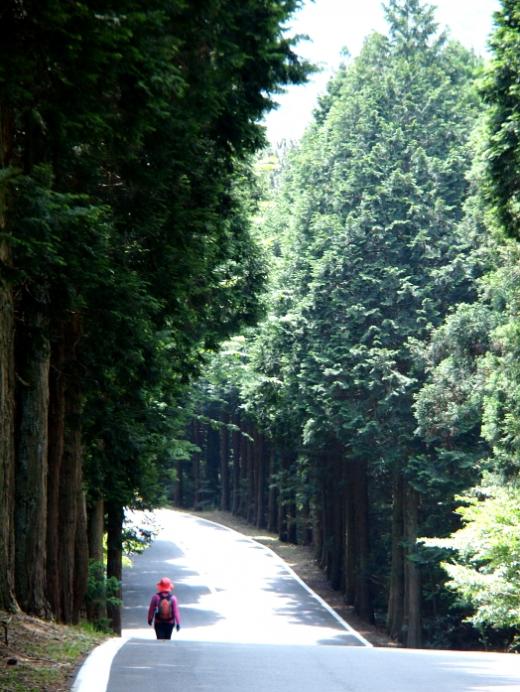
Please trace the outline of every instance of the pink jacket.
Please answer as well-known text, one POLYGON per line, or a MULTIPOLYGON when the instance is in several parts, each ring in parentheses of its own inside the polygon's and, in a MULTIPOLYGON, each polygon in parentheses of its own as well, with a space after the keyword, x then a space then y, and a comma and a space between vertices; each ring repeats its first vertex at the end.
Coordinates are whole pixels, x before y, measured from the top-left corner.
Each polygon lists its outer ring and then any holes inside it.
MULTIPOLYGON (((161 597, 169 594, 169 592, 161 592, 153 595, 150 604, 148 612, 148 624, 151 625, 155 615, 156 608, 158 607, 161 597)), ((181 624, 180 615, 177 598, 172 595, 173 614, 173 618, 168 621, 171 624, 181 624)))

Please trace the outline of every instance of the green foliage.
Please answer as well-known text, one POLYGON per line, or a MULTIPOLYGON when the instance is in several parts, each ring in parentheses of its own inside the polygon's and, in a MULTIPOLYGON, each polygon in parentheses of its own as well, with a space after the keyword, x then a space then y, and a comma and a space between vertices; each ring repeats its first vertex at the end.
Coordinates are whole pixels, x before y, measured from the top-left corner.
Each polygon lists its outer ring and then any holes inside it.
POLYGON ((515 479, 518 475, 518 453, 519 447, 518 422, 520 395, 520 373, 518 366, 520 335, 518 329, 518 310, 520 295, 518 268, 518 249, 515 245, 505 245, 501 255, 503 264, 487 277, 486 286, 491 304, 497 316, 495 329, 491 333, 492 347, 484 363, 486 371, 482 425, 483 436, 493 448, 493 467, 506 478, 515 479))
POLYGON ((486 625, 496 628, 520 628, 520 577, 518 567, 520 560, 520 490, 515 486, 504 486, 500 484, 491 484, 473 489, 472 494, 457 498, 465 503, 456 509, 464 525, 442 544, 456 551, 450 561, 443 564, 450 578, 449 586, 456 591, 463 600, 469 602, 474 610, 469 620, 478 627, 486 625))
MULTIPOLYGON (((497 638, 497 630, 505 631, 504 640, 510 642, 518 628, 517 569, 518 499, 517 495, 519 390, 518 381, 518 251, 515 243, 502 243, 496 248, 497 233, 481 244, 480 257, 487 275, 475 286, 479 289, 471 305, 459 305, 441 328, 434 332, 427 355, 429 378, 416 399, 415 409, 421 435, 428 444, 432 458, 429 464, 421 460, 421 468, 434 471, 427 482, 438 498, 446 498, 443 482, 453 492, 474 484, 474 489, 461 497, 468 504, 456 510, 465 526, 453 533, 454 526, 438 527, 431 535, 445 535, 448 528, 452 534, 442 545, 457 549, 457 555, 445 567, 450 578, 449 584, 461 603, 472 610, 466 621, 497 638), (489 487, 478 485, 479 477, 487 467, 495 474, 489 487)), ((497 27, 491 42, 494 54, 484 79, 483 94, 489 106, 486 114, 483 144, 484 156, 478 155, 475 166, 477 189, 466 208, 467 227, 470 232, 485 220, 489 230, 499 228, 503 235, 518 239, 518 135, 519 95, 517 91, 519 15, 517 4, 504 0, 496 18, 497 27)))
POLYGON ((415 477, 426 494, 440 502, 452 502, 455 495, 479 480, 480 469, 490 450, 481 437, 481 427, 488 371, 487 358, 492 342, 492 333, 500 318, 493 310, 489 303, 483 300, 472 304, 461 303, 439 328, 435 330, 424 352, 429 377, 415 397, 414 411, 418 425, 417 432, 426 444, 427 452, 417 457, 413 463, 415 477))
POLYGON ((142 553, 153 541, 159 532, 159 528, 153 516, 139 513, 136 515, 131 514, 125 516, 125 520, 123 528, 123 553, 128 556, 142 553))
MULTIPOLYGON (((472 348, 487 349, 494 322, 487 309, 457 313, 427 347, 431 335, 457 303, 477 298, 476 280, 490 261, 480 248, 483 232, 481 205, 475 199, 475 178, 469 176, 474 149, 470 134, 476 123, 480 104, 474 80, 482 68, 476 56, 437 33, 432 9, 415 0, 387 2, 388 36, 371 35, 358 58, 342 67, 332 81, 300 145, 287 153, 275 175, 272 151, 260 162, 261 188, 259 223, 265 246, 271 251, 266 317, 235 352, 228 348, 214 360, 198 406, 210 405, 224 415, 235 414, 267 436, 275 451, 269 481, 282 507, 295 507, 306 525, 343 520, 345 508, 333 504, 345 496, 360 460, 368 464, 371 533, 370 588, 382 608, 389 574, 392 482, 395 473, 419 491, 424 508, 423 531, 428 534, 455 529, 451 514, 454 494, 470 486, 478 475, 477 466, 487 447, 478 440, 485 374, 473 365, 472 348), (452 343, 459 343, 459 352, 451 356, 452 343), (489 324, 478 325, 484 314, 489 324)), ((414 547, 402 536, 396 550, 404 549, 425 573, 432 573, 432 556, 416 556, 414 547)), ((424 588, 433 613, 442 599, 433 582, 424 588)), ((344 535, 329 536, 326 541, 344 545, 344 535)))
POLYGON ((74 351, 81 366, 88 490, 92 498, 103 494, 125 505, 149 505, 159 500, 161 479, 172 467, 172 440, 181 439, 184 420, 181 406, 189 382, 201 369, 204 352, 259 316, 261 308, 258 297, 265 280, 265 263, 250 230, 248 198, 250 156, 264 142, 260 118, 273 104, 270 97, 286 84, 302 82, 311 68, 294 53, 295 40, 284 33, 284 23, 300 3, 296 0, 226 4, 210 0, 194 7, 180 1, 152 0, 143 10, 128 0, 116 3, 104 0, 92 6, 87 3, 33 3, 29 10, 9 1, 1 12, 0 94, 8 139, 0 161, 14 164, 1 169, 2 204, 6 198, 7 226, 3 237, 11 243, 17 288, 49 314, 54 345, 59 346, 61 325, 79 312, 82 336, 74 351))
POLYGON ((501 8, 495 15, 496 28, 491 40, 493 56, 485 81, 483 89, 484 96, 489 105, 487 166, 488 178, 487 194, 501 229, 508 236, 518 240, 520 236, 520 186, 518 174, 520 163, 520 93, 519 89, 520 63, 520 9, 516 0, 501 0, 501 8))
POLYGON ((460 47, 435 38, 431 12, 414 2, 389 5, 390 37, 374 35, 367 42, 360 58, 337 76, 327 108, 295 154, 273 214, 284 241, 284 259, 278 279, 278 295, 262 342, 264 354, 273 351, 274 382, 287 382, 293 426, 297 418, 305 446, 311 451, 335 438, 355 455, 407 457, 413 444, 415 423, 409 407, 421 374, 411 347, 414 339, 425 339, 453 301, 467 294, 471 283, 461 260, 471 244, 458 230, 467 183, 464 175, 470 161, 467 134, 475 120, 477 101, 472 81, 479 63, 460 47), (278 368, 287 361, 287 369, 282 376, 278 368), (387 442, 399 439, 397 447, 387 442))
MULTIPOLYGON (((121 584, 119 580, 114 577, 107 578, 106 573, 106 566, 103 561, 89 560, 86 600, 87 605, 91 608, 97 608, 99 612, 106 612, 106 605, 117 606, 122 604, 121 598, 117 595, 121 593, 121 584)), ((109 619, 105 617, 101 617, 91 624, 97 631, 110 633, 111 629, 109 619)))
MULTIPOLYGON (((498 641, 494 628, 517 628, 516 575, 508 584, 515 561, 520 408, 518 251, 514 243, 497 241, 496 228, 518 240, 519 9, 514 1, 502 0, 492 44, 494 55, 480 85, 488 108, 483 113, 476 80, 482 77, 482 65, 476 56, 437 32, 433 9, 417 0, 389 0, 386 5, 389 35, 370 35, 359 57, 343 66, 330 84, 300 145, 281 155, 270 150, 257 161, 255 232, 269 256, 265 318, 210 361, 193 403, 196 420, 238 421, 238 425, 265 435, 271 448, 269 486, 281 506, 300 515, 288 521, 312 526, 342 534, 325 536, 335 552, 344 544, 344 505, 332 516, 338 496, 344 500, 359 460, 367 463, 371 552, 369 557, 370 589, 382 609, 389 579, 395 578, 395 554, 405 555, 403 572, 411 562, 422 574, 423 626, 429 642, 444 646, 473 644, 484 630, 498 641), (427 537, 453 537, 435 550, 414 545, 414 533, 407 534, 408 509, 399 518, 399 483, 419 494, 419 533, 427 537), (441 568, 457 535, 468 541, 472 530, 478 545, 463 550, 449 569, 453 591, 446 589, 446 575, 441 568), (488 468, 496 473, 491 496, 483 500, 479 482, 488 468), (454 513, 458 495, 476 488, 467 508, 454 513), (468 624, 460 624, 473 607, 468 624)), ((206 493, 218 492, 218 476, 202 478, 206 493)), ((242 475, 238 481, 246 493, 250 478, 242 475)))

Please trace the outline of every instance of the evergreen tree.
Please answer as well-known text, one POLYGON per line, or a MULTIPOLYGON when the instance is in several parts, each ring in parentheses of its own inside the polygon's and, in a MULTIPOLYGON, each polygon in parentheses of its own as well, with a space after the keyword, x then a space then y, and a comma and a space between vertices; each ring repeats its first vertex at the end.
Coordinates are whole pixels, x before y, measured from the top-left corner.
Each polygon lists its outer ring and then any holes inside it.
MULTIPOLYGON (((476 236, 467 237, 462 223, 471 155, 468 136, 475 122, 479 104, 473 81, 480 62, 457 44, 437 34, 432 9, 414 0, 393 0, 386 5, 389 36, 371 35, 358 59, 341 69, 334 79, 297 151, 291 152, 281 185, 263 226, 268 236, 274 238, 274 280, 270 289, 270 311, 248 348, 252 374, 243 381, 241 407, 251 411, 255 428, 268 437, 275 461, 268 490, 274 485, 278 495, 280 535, 306 541, 311 527, 321 563, 334 586, 342 589, 359 614, 371 620, 375 609, 388 610, 389 631, 412 647, 420 644, 422 599, 417 539, 424 525, 420 508, 422 492, 427 493, 420 470, 426 447, 416 433, 414 399, 427 375, 420 348, 454 304, 475 295, 473 264, 467 259, 474 246, 476 236)), ((254 478, 262 477, 257 463, 254 478)))
POLYGON ((237 186, 248 156, 264 141, 259 120, 282 84, 301 81, 309 68, 293 53, 294 41, 283 34, 284 23, 298 5, 297 0, 224 5, 211 0, 190 8, 185 3, 155 0, 143 10, 130 1, 101 0, 95 3, 8 2, 1 8, 0 112, 2 308, 0 325, 2 388, 2 453, 0 475, 4 496, 0 559, 0 603, 14 608, 14 585, 21 605, 30 612, 76 621, 86 585, 87 537, 83 480, 88 480, 91 517, 91 553, 99 554, 102 501, 107 501, 110 553, 109 576, 119 576, 121 561, 121 524, 124 505, 157 500, 158 479, 168 461, 166 438, 179 427, 178 405, 188 381, 200 369, 202 352, 256 315, 263 270, 248 229, 237 186), (16 432, 13 415, 15 394, 17 398, 16 432), (15 498, 17 506, 16 532, 13 528, 15 498))
POLYGON ((488 199, 504 232, 512 238, 518 239, 520 231, 520 188, 517 176, 520 147, 520 100, 518 92, 518 80, 520 72, 520 9, 516 0, 501 0, 501 8, 495 15, 496 28, 491 39, 491 46, 493 53, 490 68, 487 73, 484 89, 484 96, 489 106, 489 133, 487 158, 489 179, 487 189, 488 199))

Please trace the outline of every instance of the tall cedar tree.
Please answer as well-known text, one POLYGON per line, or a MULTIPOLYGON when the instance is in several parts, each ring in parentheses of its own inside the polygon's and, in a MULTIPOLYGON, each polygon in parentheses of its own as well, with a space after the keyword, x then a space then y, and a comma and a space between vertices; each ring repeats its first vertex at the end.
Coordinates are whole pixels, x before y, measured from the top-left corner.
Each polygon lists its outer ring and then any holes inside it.
MULTIPOLYGON (((87 479, 92 516, 99 518, 100 502, 108 505, 110 575, 119 576, 121 561, 121 520, 124 505, 153 501, 158 495, 156 464, 164 459, 165 437, 175 425, 180 394, 201 363, 199 353, 255 316, 262 269, 233 187, 240 165, 264 140, 258 121, 272 104, 270 95, 284 84, 302 81, 307 70, 283 32, 284 23, 299 4, 296 0, 232 3, 210 0, 191 6, 179 1, 152 0, 144 8, 129 0, 99 0, 94 3, 7 1, 0 11, 0 213, 2 274, 0 319, 2 519, 0 533, 0 607, 15 608, 15 597, 28 612, 53 615, 65 621, 77 620, 83 601, 88 560, 84 483, 87 479)), ((91 555, 99 555, 99 520, 92 521, 91 555)))
MULTIPOLYGON (((272 245, 281 256, 271 294, 272 312, 253 339, 249 352, 254 372, 245 379, 240 407, 269 438, 276 462, 263 491, 276 487, 283 522, 293 529, 283 534, 305 540, 312 525, 320 560, 333 584, 342 589, 359 614, 371 620, 374 606, 387 611, 389 632, 410 646, 421 645, 423 601, 417 539, 424 527, 421 493, 428 494, 416 469, 425 445, 416 435, 414 398, 424 380, 424 362, 416 350, 454 304, 474 294, 472 263, 466 260, 475 242, 461 227, 471 153, 468 140, 480 106, 473 82, 480 63, 472 54, 437 34, 432 9, 416 0, 392 0, 385 5, 390 35, 369 37, 359 58, 340 72, 330 86, 299 149, 293 153, 265 229, 280 239, 272 245)), ((253 453, 245 457, 243 487, 248 487, 250 473, 257 484, 265 472, 253 453)), ((257 492, 245 497, 258 510, 257 492)))
POLYGON ((504 234, 517 240, 520 238, 520 190, 519 167, 520 145, 520 95, 519 90, 520 60, 520 8, 516 0, 501 0, 501 10, 495 14, 496 28, 491 39, 492 59, 484 87, 484 97, 489 106, 488 172, 489 176, 488 195, 504 234))

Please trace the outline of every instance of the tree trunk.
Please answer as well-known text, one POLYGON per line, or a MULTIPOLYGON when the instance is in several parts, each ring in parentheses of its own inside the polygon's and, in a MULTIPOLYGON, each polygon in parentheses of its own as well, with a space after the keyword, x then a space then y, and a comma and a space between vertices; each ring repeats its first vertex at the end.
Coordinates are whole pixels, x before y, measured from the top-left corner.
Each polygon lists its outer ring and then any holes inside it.
MULTIPOLYGON (((199 451, 193 451, 191 458, 191 468, 192 494, 190 506, 196 509, 197 505, 198 482, 199 476, 200 463, 199 459, 200 453, 199 451)), ((196 421, 191 421, 191 438, 194 444, 198 446, 198 438, 197 429, 198 425, 196 421)))
POLYGON ((255 524, 257 528, 261 528, 265 527, 265 493, 264 489, 265 481, 265 461, 264 457, 265 453, 265 441, 263 435, 259 434, 256 437, 257 444, 255 453, 257 462, 256 495, 256 520, 255 524))
POLYGON ((329 516, 328 515, 328 506, 326 498, 326 489, 324 486, 324 480, 322 480, 322 486, 319 494, 320 498, 319 517, 319 539, 318 562, 321 569, 325 571, 327 570, 328 549, 329 516))
POLYGON ((195 509, 199 509, 200 479, 201 471, 200 469, 203 445, 203 438, 199 421, 193 421, 192 426, 192 438, 194 443, 200 450, 193 453, 192 458, 192 480, 193 484, 192 505, 195 509))
POLYGON ((230 507, 230 490, 229 467, 229 430, 227 426, 229 420, 229 416, 225 414, 223 416, 223 426, 220 430, 220 508, 224 511, 229 511, 230 507))
POLYGON ((298 538, 297 530, 298 520, 296 502, 293 495, 289 504, 288 509, 288 542, 295 544, 297 544, 298 538))
POLYGON ((397 640, 401 640, 403 632, 404 620, 404 561, 402 544, 403 538, 403 481, 400 467, 396 466, 393 471, 392 488, 393 497, 392 518, 392 536, 390 577, 388 610, 387 615, 387 629, 390 636, 397 640))
MULTIPOLYGON (((17 608, 14 592, 14 471, 15 460, 14 441, 14 312, 12 288, 6 277, 5 268, 11 267, 11 250, 7 239, 0 237, 0 609, 12 611, 17 608)), ((12 117, 0 103, 0 164, 4 169, 11 165, 12 153, 12 117)), ((7 196, 5 188, 0 185, 0 233, 6 233, 6 218, 7 196)))
POLYGON ((419 495, 413 487, 407 484, 405 495, 405 509, 404 522, 407 551, 407 558, 405 562, 405 591, 406 597, 405 601, 406 623, 406 646, 410 648, 418 648, 422 645, 421 602, 421 591, 420 570, 413 558, 417 552, 419 495))
POLYGON ((15 353, 18 378, 17 389, 16 445, 15 538, 15 579, 17 599, 24 611, 42 617, 50 615, 50 608, 46 598, 47 476, 50 348, 47 319, 42 315, 40 306, 28 304, 33 301, 26 300, 22 306, 23 323, 18 326, 15 353))
POLYGON ((354 476, 352 469, 353 462, 348 462, 346 471, 345 506, 344 508, 345 514, 345 584, 344 591, 346 604, 354 605, 356 588, 356 542, 355 499, 354 476))
POLYGON ((98 562, 103 562, 103 556, 104 518, 105 507, 103 499, 97 499, 90 507, 87 515, 88 519, 87 529, 88 541, 88 549, 89 559, 98 562))
MULTIPOLYGON (((240 439, 241 435, 239 430, 233 430, 231 436, 232 460, 231 496, 231 511, 234 516, 239 512, 240 491, 240 439)), ((239 419, 233 418, 232 420, 233 424, 239 427, 240 423, 239 419)))
POLYGON ((353 462, 353 470, 355 479, 354 516, 356 531, 356 583, 354 605, 357 614, 369 622, 374 622, 374 615, 371 597, 369 566, 369 557, 370 553, 369 540, 368 495, 367 464, 365 460, 358 459, 353 462))
POLYGON ((268 482, 268 498, 267 521, 267 530, 271 532, 277 532, 278 528, 277 523, 277 516, 278 512, 277 505, 277 490, 274 482, 275 466, 275 453, 271 444, 269 447, 269 459, 268 482))
POLYGON ((321 527, 322 531, 320 565, 325 572, 328 582, 336 589, 341 586, 344 558, 344 546, 345 542, 342 528, 344 509, 342 501, 343 489, 343 479, 338 475, 341 470, 338 464, 338 454, 334 451, 335 456, 323 457, 318 463, 321 470, 321 527))
POLYGON ((93 623, 99 623, 106 619, 106 602, 105 579, 105 570, 103 558, 104 516, 104 502, 101 498, 90 505, 87 515, 88 554, 89 556, 89 574, 91 583, 86 604, 88 620, 93 623))
POLYGON ((253 432, 252 427, 248 424, 248 432, 255 442, 248 440, 246 450, 247 487, 246 518, 249 523, 254 524, 256 517, 256 447, 255 443, 257 438, 256 432, 253 432))
POLYGON ((60 538, 59 521, 60 481, 64 444, 65 408, 64 343, 63 325, 60 325, 60 331, 52 345, 51 352, 50 383, 48 469, 47 482, 47 582, 46 595, 52 611, 57 618, 61 618, 59 551, 60 538))
POLYGON ((331 542, 332 550, 330 558, 330 582, 333 588, 339 590, 344 590, 345 584, 345 550, 346 546, 345 541, 345 465, 342 450, 336 450, 335 456, 332 460, 332 474, 330 480, 329 494, 331 505, 331 521, 332 531, 331 542))
POLYGON ((86 606, 85 598, 86 598, 88 579, 89 552, 85 495, 82 487, 81 478, 77 494, 77 516, 75 544, 74 596, 73 621, 77 625, 86 606))
MULTIPOLYGON (((124 515, 124 510, 117 503, 111 502, 107 502, 107 578, 117 580, 118 585, 112 595, 121 601, 122 597, 121 583, 122 577, 122 538, 124 515)), ((111 627, 113 631, 116 635, 121 635, 121 604, 108 601, 107 611, 111 627)))
POLYGON ((80 323, 79 316, 75 315, 67 326, 65 345, 67 376, 66 388, 65 433, 60 479, 59 518, 59 565, 60 597, 60 619, 66 623, 74 622, 77 616, 75 611, 77 603, 75 596, 76 578, 76 549, 79 511, 78 504, 79 490, 81 486, 82 470, 81 421, 82 399, 79 387, 78 367, 75 356, 75 351, 80 335, 80 323))
POLYGON ((313 520, 311 512, 311 508, 310 504, 308 500, 306 500, 303 506, 301 513, 301 522, 300 520, 301 528, 301 538, 299 542, 304 545, 313 545, 313 520))
POLYGON ((176 473, 174 490, 173 501, 176 507, 185 507, 184 490, 184 471, 183 460, 177 460, 175 466, 176 473))
POLYGON ((243 518, 247 518, 247 485, 248 481, 247 472, 247 458, 248 440, 244 434, 244 430, 241 428, 239 448, 239 468, 238 491, 238 501, 237 514, 243 518))
POLYGON ((206 461, 204 479, 204 496, 202 500, 202 508, 217 508, 220 504, 219 479, 221 463, 220 460, 220 438, 219 431, 215 430, 211 427, 207 427, 206 432, 206 453, 205 457, 206 461))
POLYGON ((278 538, 285 543, 288 539, 287 503, 286 502, 286 488, 285 459, 283 451, 281 451, 280 462, 281 468, 278 477, 277 489, 278 495, 278 514, 277 518, 278 534, 278 538))
POLYGON ((281 451, 281 473, 279 479, 279 508, 278 525, 279 539, 285 542, 295 542, 296 538, 295 515, 295 504, 293 500, 294 494, 294 490, 292 486, 291 470, 292 458, 287 452, 281 451))

